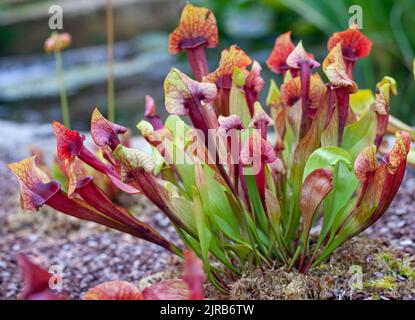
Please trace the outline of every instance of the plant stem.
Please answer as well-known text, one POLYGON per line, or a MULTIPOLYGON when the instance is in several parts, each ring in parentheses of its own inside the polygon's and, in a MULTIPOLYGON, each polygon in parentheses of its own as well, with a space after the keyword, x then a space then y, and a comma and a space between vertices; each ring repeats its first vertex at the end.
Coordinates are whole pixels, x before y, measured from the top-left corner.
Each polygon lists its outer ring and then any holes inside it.
POLYGON ((189 63, 196 80, 200 82, 202 81, 204 76, 208 75, 208 68, 207 61, 205 53, 205 45, 200 45, 199 47, 186 49, 186 51, 189 63))
POLYGON ((297 246, 297 247, 295 251, 294 255, 293 255, 288 267, 289 271, 291 271, 295 264, 301 252, 301 246, 297 246))
POLYGON ((112 0, 107 0, 107 6, 106 10, 107 20, 107 57, 108 69, 107 92, 107 98, 108 118, 111 122, 115 122, 115 108, 114 85, 114 30, 113 13, 112 0))
POLYGON ((59 81, 60 101, 61 105, 62 117, 63 123, 65 127, 70 128, 70 117, 69 113, 67 96, 66 91, 64 80, 64 73, 62 61, 61 53, 59 49, 55 49, 54 51, 56 64, 56 68, 57 76, 59 81))
POLYGON ((348 89, 346 88, 338 88, 335 92, 336 94, 338 110, 339 120, 338 144, 339 148, 342 145, 344 128, 345 128, 348 115, 349 111, 349 96, 348 89))
POLYGON ((308 114, 308 103, 310 88, 310 68, 309 63, 305 62, 301 64, 300 73, 301 89, 302 111, 300 131, 300 139, 305 135, 308 129, 309 125, 308 120, 307 122, 308 114))

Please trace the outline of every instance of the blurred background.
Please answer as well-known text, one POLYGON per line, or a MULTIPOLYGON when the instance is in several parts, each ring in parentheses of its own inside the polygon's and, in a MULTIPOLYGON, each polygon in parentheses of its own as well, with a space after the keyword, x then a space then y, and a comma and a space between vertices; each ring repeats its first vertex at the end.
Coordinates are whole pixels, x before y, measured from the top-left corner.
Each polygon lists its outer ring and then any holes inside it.
MULTIPOLYGON (((263 91, 263 96, 267 93, 269 77, 281 80, 267 70, 265 62, 273 46, 275 37, 285 31, 292 30, 294 43, 302 39, 307 50, 314 53, 318 61, 322 61, 326 54, 326 41, 333 32, 346 29, 351 15, 348 11, 350 6, 356 4, 363 8, 363 32, 373 40, 374 46, 370 57, 358 62, 356 79, 360 88, 372 88, 385 74, 394 77, 398 83, 398 97, 393 97, 391 112, 410 124, 415 124, 415 84, 412 71, 415 46, 415 0, 335 0, 191 0, 193 4, 206 6, 214 11, 220 30, 220 48, 208 51, 210 70, 216 68, 221 49, 236 43, 252 57, 262 63, 267 84, 263 91)), ((73 40, 71 47, 62 53, 72 126, 77 129, 88 130, 91 110, 97 105, 104 114, 107 104, 106 0, 0 0, 0 119, 22 123, 44 123, 60 119, 59 91, 53 54, 44 54, 43 41, 50 35, 48 10, 51 5, 60 5, 63 9, 63 31, 71 33, 73 40)), ((176 27, 185 1, 177 0, 113 0, 115 44, 115 98, 117 122, 132 127, 142 118, 145 94, 154 95, 160 110, 164 110, 162 81, 173 64, 185 72, 190 72, 184 55, 171 57, 167 51, 168 33, 176 27)))

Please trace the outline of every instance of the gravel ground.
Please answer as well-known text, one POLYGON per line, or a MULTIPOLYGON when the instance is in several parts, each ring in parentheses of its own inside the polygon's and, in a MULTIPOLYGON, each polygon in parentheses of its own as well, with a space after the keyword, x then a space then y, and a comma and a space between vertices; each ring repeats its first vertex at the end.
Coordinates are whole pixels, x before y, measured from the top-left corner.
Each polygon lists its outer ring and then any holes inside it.
MULTIPOLYGON (((23 252, 38 260, 44 266, 59 265, 63 267, 63 288, 71 298, 78 299, 91 287, 108 280, 121 279, 137 283, 141 278, 162 270, 172 256, 163 249, 130 236, 89 223, 85 223, 50 212, 52 210, 42 210, 38 213, 20 213, 17 192, 17 183, 5 166, 10 160, 3 153, 0 158, 0 299, 16 299, 22 282, 14 259, 16 253, 23 252)), ((405 251, 411 255, 415 253, 415 217, 413 213, 415 205, 415 175, 412 171, 407 173, 402 187, 387 213, 377 224, 366 231, 366 235, 375 238, 383 238, 386 244, 405 251)), ((177 242, 177 236, 165 217, 145 201, 139 200, 135 208, 141 218, 158 229, 166 237, 177 242)))
POLYGON ((42 265, 47 266, 57 265, 63 267, 63 290, 72 298, 77 299, 90 288, 104 281, 122 279, 127 281, 136 282, 145 276, 163 270, 169 255, 165 250, 123 234, 108 231, 104 231, 97 234, 92 234, 76 241, 47 241, 51 239, 32 237, 26 240, 12 236, 8 237, 1 247, 0 258, 1 262, 0 267, 0 298, 15 298, 20 286, 20 276, 17 271, 13 255, 18 252, 24 252, 37 259, 42 265), (46 244, 39 245, 39 242, 44 243, 46 239, 46 244), (11 244, 11 248, 5 248, 11 244))
MULTIPOLYGON (((0 299, 12 299, 16 298, 21 286, 21 281, 14 256, 19 252, 26 253, 45 267, 56 265, 63 267, 63 290, 72 298, 77 299, 90 288, 104 281, 120 279, 137 283, 141 278, 163 270, 168 260, 172 258, 171 254, 159 247, 128 235, 99 226, 93 223, 85 222, 66 216, 46 208, 35 213, 29 212, 22 213, 19 208, 18 185, 14 178, 5 165, 10 160, 3 157, 0 162, 0 227, 0 299)), ((168 220, 163 214, 159 213, 155 207, 140 199, 134 207, 143 221, 147 222, 158 230, 167 238, 177 243, 178 238, 168 220)))
POLYGON ((411 254, 415 254, 415 173, 413 169, 408 169, 403 182, 399 191, 385 215, 374 225, 365 231, 365 234, 374 238, 382 238, 388 242, 392 246, 411 254))

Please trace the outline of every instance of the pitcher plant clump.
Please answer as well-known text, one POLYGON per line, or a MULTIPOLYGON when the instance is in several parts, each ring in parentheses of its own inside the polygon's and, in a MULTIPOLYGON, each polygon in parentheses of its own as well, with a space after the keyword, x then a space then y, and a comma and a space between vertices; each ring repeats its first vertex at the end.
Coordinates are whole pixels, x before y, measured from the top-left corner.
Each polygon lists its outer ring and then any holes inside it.
POLYGON ((281 265, 296 269, 303 273, 325 260, 335 249, 373 224, 384 214, 397 192, 404 176, 411 139, 410 133, 388 125, 391 93, 396 93, 396 82, 387 76, 377 84, 375 94, 359 89, 353 77, 354 65, 371 53, 372 42, 355 26, 334 34, 328 41, 328 56, 320 63, 304 47, 302 42, 292 43, 290 31, 278 37, 266 65, 271 71, 282 75, 283 82, 279 85, 271 79, 265 109, 258 99, 264 86, 260 63, 251 59, 239 46, 233 45, 222 52, 218 67, 209 71, 204 50, 218 46, 218 32, 214 15, 210 10, 186 4, 179 25, 169 36, 169 50, 171 54, 186 53, 194 79, 174 67, 164 80, 165 108, 170 115, 163 122, 151 97, 146 97, 145 118, 136 126, 151 148, 150 154, 124 145, 120 137, 128 129, 104 118, 96 108, 92 114, 91 135, 95 144, 101 151, 101 157, 88 149, 83 135, 57 122, 53 123, 59 159, 64 163, 68 184, 63 186, 36 166, 34 157, 8 165, 20 182, 22 209, 35 210, 44 205, 80 219, 92 221, 152 242, 181 257, 183 245, 174 244, 153 228, 140 221, 134 214, 112 201, 87 172, 106 177, 123 192, 144 195, 168 217, 180 236, 183 244, 201 258, 209 281, 221 291, 228 291, 227 280, 240 275, 248 268, 281 265), (395 134, 395 142, 390 152, 385 152, 382 142, 386 133, 395 134))

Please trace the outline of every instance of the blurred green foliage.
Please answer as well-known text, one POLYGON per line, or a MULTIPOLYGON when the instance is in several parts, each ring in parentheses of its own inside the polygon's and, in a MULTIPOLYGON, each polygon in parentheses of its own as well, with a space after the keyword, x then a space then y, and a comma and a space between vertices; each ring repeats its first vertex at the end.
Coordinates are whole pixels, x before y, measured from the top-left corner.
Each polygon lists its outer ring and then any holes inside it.
MULTIPOLYGON (((313 52, 321 63, 327 53, 326 48, 326 41, 333 32, 341 31, 347 28, 349 20, 353 13, 348 13, 351 5, 361 5, 363 12, 363 31, 374 43, 371 56, 358 62, 356 69, 356 79, 361 88, 375 88, 375 84, 385 75, 390 75, 398 81, 398 97, 392 98, 391 112, 403 120, 415 125, 415 114, 413 110, 415 103, 415 83, 412 71, 412 65, 415 54, 415 35, 412 31, 415 25, 415 0, 279 0, 194 0, 192 3, 209 7, 213 10, 217 19, 221 34, 221 49, 232 43, 237 43, 253 57, 262 63, 265 71, 266 67, 264 63, 272 48, 276 36, 283 32, 291 30, 293 39, 295 43, 302 39, 307 50, 313 52)), ((270 76, 266 71, 265 78, 270 76)), ((276 74, 271 77, 277 78, 276 74)))

